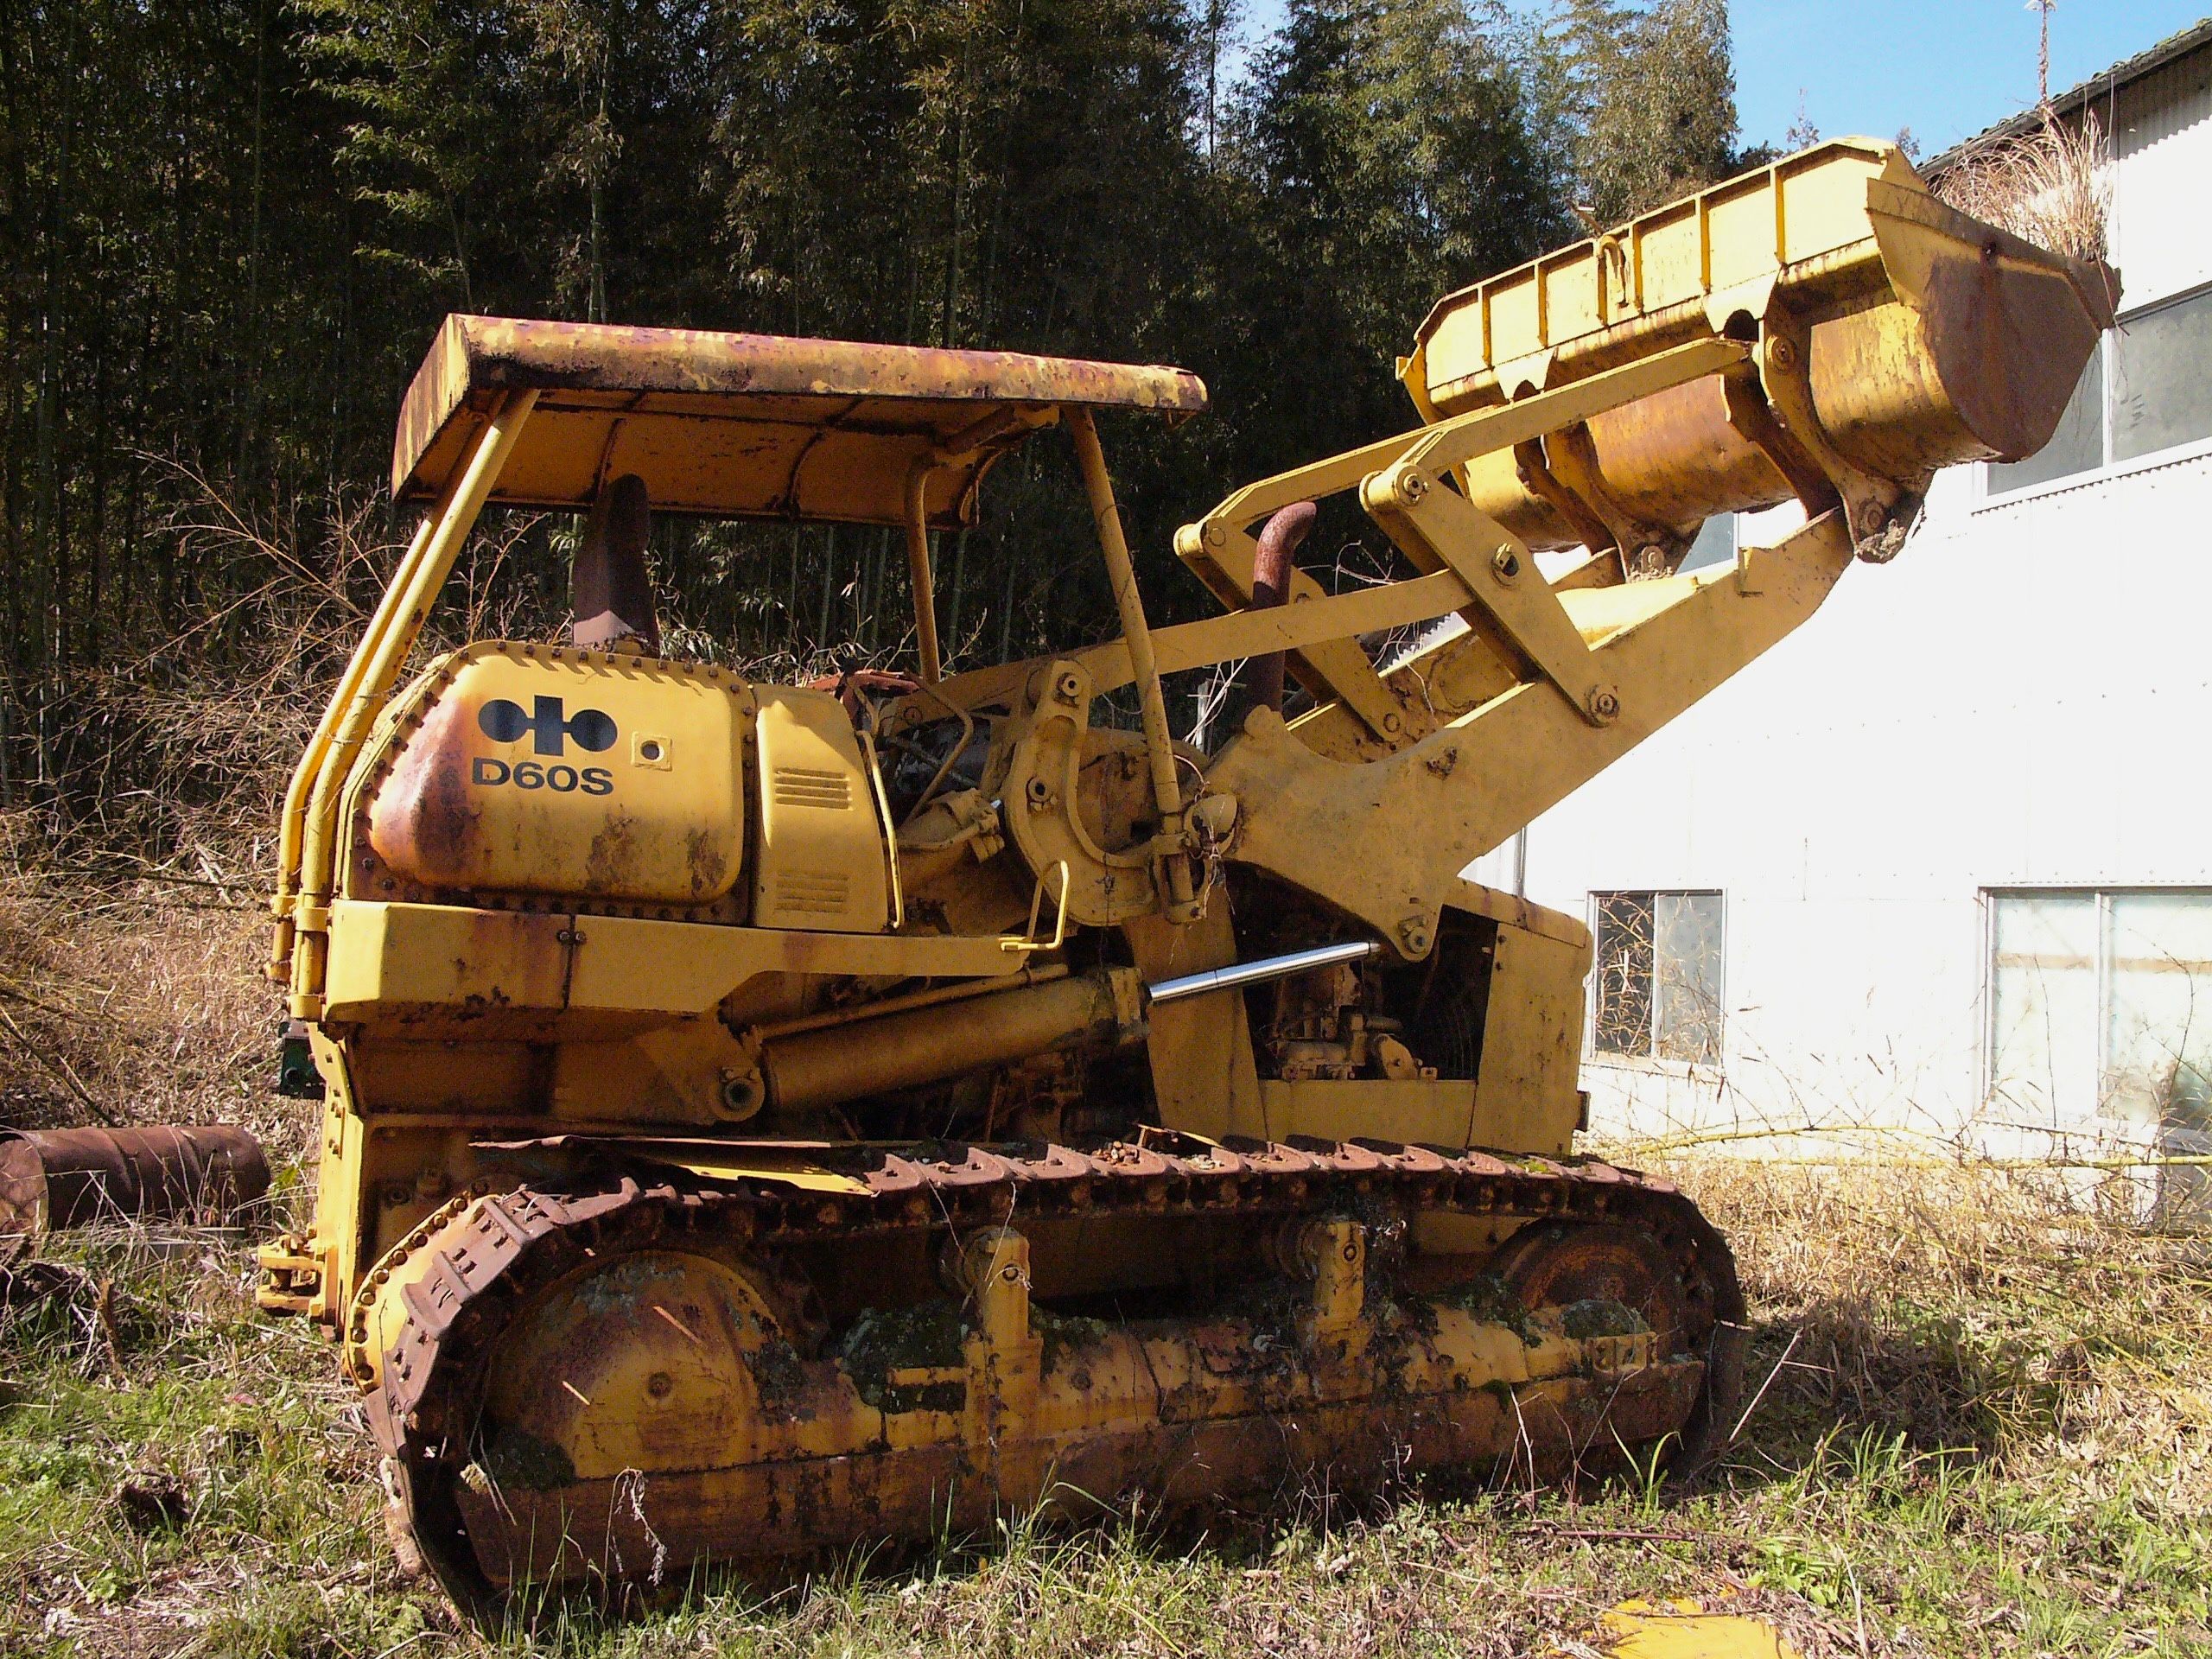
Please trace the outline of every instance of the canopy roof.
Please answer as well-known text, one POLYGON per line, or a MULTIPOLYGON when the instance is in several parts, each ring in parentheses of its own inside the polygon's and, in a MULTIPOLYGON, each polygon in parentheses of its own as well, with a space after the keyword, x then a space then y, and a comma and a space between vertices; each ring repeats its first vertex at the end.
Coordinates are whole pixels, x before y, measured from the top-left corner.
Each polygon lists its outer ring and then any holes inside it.
POLYGON ((890 524, 903 523, 906 482, 914 463, 969 435, 928 478, 924 503, 931 525, 952 529, 974 522, 979 480, 995 461, 1065 406, 1147 410, 1177 420, 1207 407, 1204 383, 1188 371, 1001 353, 451 315, 447 318, 404 398, 394 447, 393 494, 402 501, 433 498, 465 459, 470 437, 500 392, 537 388, 540 397, 489 499, 505 505, 587 509, 606 480, 629 472, 645 479, 654 510, 719 517, 786 518, 890 524))

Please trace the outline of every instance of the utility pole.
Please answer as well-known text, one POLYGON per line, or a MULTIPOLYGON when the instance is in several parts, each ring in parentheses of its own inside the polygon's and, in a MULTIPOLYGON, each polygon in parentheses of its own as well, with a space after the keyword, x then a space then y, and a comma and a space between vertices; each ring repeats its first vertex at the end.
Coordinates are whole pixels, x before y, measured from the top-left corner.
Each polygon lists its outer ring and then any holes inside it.
POLYGON ((2049 39, 2050 16, 2058 0, 2027 0, 2026 9, 2038 14, 2039 34, 2038 76, 2038 106, 2049 105, 2049 78, 2050 59, 2049 39))

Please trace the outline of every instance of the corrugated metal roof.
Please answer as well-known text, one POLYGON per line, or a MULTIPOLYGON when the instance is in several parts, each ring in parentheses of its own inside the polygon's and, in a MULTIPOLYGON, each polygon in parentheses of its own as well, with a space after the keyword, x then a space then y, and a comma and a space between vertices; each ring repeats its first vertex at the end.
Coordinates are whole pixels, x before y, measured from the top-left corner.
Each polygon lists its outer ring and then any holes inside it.
POLYGON ((2174 60, 2139 78, 2109 110, 2112 155, 2121 160, 2144 153, 2212 119, 2212 51, 2174 60))
MULTIPOLYGON (((2050 99, 2053 112, 2063 117, 2082 108, 2096 98, 2107 96, 2192 52, 2212 44, 2212 17, 2208 17, 2087 79, 2050 99)), ((1999 122, 1947 150, 1919 168, 1924 177, 1934 177, 1956 161, 1962 152, 1982 143, 2028 131, 2040 120, 2040 111, 2031 108, 1999 122)))

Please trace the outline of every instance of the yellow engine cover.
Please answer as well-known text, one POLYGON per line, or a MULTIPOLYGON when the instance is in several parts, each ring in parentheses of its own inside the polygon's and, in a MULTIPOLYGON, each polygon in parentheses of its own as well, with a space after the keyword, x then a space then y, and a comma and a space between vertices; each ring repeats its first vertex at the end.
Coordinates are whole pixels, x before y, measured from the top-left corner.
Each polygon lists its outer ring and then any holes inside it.
POLYGON ((757 738, 761 782, 759 855, 756 861, 754 919, 758 925, 810 931, 876 932, 887 927, 891 909, 886 822, 874 791, 871 771, 861 753, 850 718, 837 698, 818 691, 766 686, 758 688, 757 738))
POLYGON ((607 902, 696 907, 721 899, 738 883, 747 854, 744 744, 755 706, 752 687, 720 671, 581 649, 501 642, 472 645, 442 660, 414 689, 375 756, 365 816, 371 847, 396 874, 434 889, 474 893, 547 894, 607 902))

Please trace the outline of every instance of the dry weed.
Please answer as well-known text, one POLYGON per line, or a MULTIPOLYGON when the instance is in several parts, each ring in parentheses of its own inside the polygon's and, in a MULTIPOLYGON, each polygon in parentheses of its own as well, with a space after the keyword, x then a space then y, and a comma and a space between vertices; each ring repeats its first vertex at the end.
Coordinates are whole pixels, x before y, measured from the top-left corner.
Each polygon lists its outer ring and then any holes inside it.
POLYGON ((183 890, 141 882, 66 896, 55 883, 18 878, 0 883, 0 1122, 20 1127, 235 1122, 260 1133, 278 1158, 297 1145, 299 1113, 270 1095, 280 1000, 258 971, 267 923, 257 886, 215 882, 183 890))
POLYGON ((2108 251, 2111 185, 2104 135, 2094 112, 2085 111, 2075 123, 2062 122, 2046 106, 2040 126, 2024 133, 1968 144, 1934 184, 1938 197, 1965 213, 2067 257, 2085 261, 2102 261, 2108 251))
POLYGON ((1090 1656, 1512 1656, 1588 1652, 1599 1613, 1625 1597, 1696 1597, 1770 1618, 1810 1659, 2210 1653, 2212 1348, 2202 1321, 2209 1269, 2202 1242, 2131 1232, 2063 1185, 2006 1171, 1872 1164, 1820 1170, 1702 1156, 1669 1169, 1730 1230, 1755 1304, 1751 1383, 1771 1382, 1718 1471, 1694 1491, 1620 1478, 1544 1491, 1488 1482, 1434 1483, 1383 1510, 1349 1511, 1317 1492, 1273 1512, 1064 1530, 1014 1522, 995 1536, 838 1563, 775 1595, 702 1574, 671 1603, 619 1620, 588 1600, 556 1601, 505 1628, 466 1634, 391 1568, 363 1447, 324 1349, 297 1325, 256 1319, 237 1243, 181 1232, 72 1240, 84 1277, 116 1284, 116 1338, 97 1342, 61 1307, 0 1323, 0 1370, 26 1402, 0 1414, 0 1649, 12 1653, 652 1656, 701 1653, 1086 1659, 1090 1656), (118 1485, 162 1477, 184 1494, 181 1527, 133 1531, 118 1485))
POLYGON ((1914 1452, 1971 1450, 2024 1481, 2055 1478, 2084 1502, 2142 1497, 2171 1516, 2212 1518, 2212 1407, 2202 1312, 2212 1292, 2212 1237, 2139 1229, 2096 1188, 2084 1189, 2066 1173, 1978 1164, 1847 1162, 1825 1167, 1775 1166, 1751 1160, 1700 1159, 1674 1172, 1734 1241, 1748 1295, 1766 1321, 1788 1324, 1799 1339, 1784 1396, 1819 1413, 1899 1435, 1914 1452))

